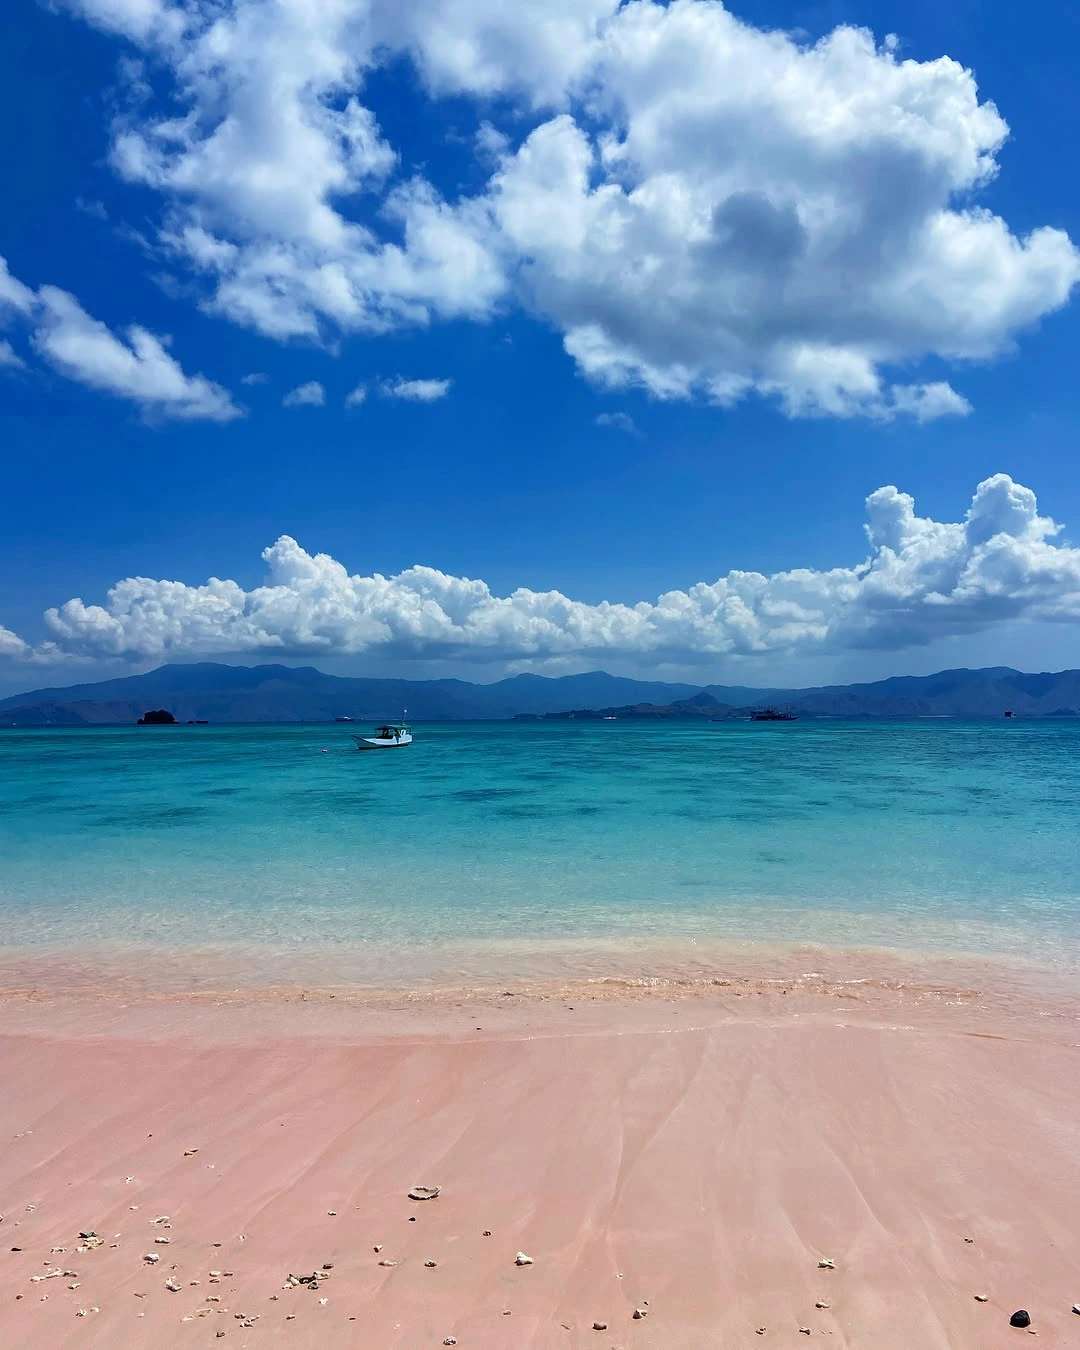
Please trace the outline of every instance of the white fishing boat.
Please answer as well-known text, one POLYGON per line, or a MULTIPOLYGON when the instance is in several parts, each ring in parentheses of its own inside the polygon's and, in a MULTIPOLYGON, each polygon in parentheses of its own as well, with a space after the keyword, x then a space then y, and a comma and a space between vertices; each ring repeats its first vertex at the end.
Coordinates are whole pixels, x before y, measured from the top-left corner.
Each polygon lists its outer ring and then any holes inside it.
POLYGON ((411 726, 403 722, 385 724, 377 729, 373 737, 352 736, 358 750, 396 748, 411 744, 413 739, 411 726))

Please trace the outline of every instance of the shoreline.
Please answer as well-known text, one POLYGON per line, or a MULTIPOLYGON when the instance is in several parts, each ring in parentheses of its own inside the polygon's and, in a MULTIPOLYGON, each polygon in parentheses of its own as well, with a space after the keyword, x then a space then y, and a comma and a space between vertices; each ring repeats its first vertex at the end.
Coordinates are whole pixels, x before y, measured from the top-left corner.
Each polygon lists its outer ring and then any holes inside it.
POLYGON ((19 996, 242 1001, 272 1001, 295 996, 377 1002, 408 996, 433 1000, 483 993, 509 985, 519 993, 541 998, 571 989, 592 990, 595 996, 640 996, 651 990, 685 997, 718 986, 762 986, 821 982, 833 986, 871 985, 985 990, 990 995, 1065 1001, 1080 996, 1080 944, 1055 943, 1053 962, 1022 952, 929 948, 743 938, 693 938, 669 936, 434 942, 387 946, 350 941, 284 949, 280 944, 227 941, 198 944, 152 944, 131 941, 42 945, 0 944, 0 1001, 19 996))

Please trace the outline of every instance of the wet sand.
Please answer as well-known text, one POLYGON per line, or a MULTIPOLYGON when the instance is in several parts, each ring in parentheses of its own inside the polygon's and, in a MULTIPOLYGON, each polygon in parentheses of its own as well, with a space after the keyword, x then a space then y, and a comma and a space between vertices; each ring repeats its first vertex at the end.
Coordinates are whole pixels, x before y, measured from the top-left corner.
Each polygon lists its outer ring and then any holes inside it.
POLYGON ((411 996, 281 991, 228 996, 111 998, 39 988, 0 996, 0 1345, 23 1348, 265 1346, 418 1350, 454 1339, 461 1350, 511 1347, 688 1350, 826 1343, 863 1350, 989 1349, 1031 1342, 1008 1318, 1024 1307, 1044 1347, 1078 1344, 1080 1287, 1080 1021, 1075 1000, 1018 998, 987 986, 825 979, 729 979, 721 983, 486 988, 411 996), (409 1200, 414 1184, 440 1185, 438 1199, 409 1200), (314 1290, 287 1280, 323 1272, 314 1290), (80 1230, 104 1239, 80 1253, 80 1230))

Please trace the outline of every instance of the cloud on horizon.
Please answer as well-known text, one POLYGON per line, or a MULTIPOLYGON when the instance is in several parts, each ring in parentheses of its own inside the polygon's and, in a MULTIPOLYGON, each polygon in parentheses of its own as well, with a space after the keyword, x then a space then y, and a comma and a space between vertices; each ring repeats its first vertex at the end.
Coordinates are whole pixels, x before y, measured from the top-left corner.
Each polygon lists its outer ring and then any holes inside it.
POLYGON ((37 663, 75 659, 144 661, 247 653, 331 657, 379 650, 402 659, 458 657, 480 661, 619 656, 655 665, 717 655, 910 649, 942 638, 976 633, 1013 620, 1075 622, 1080 619, 1080 549, 1058 540, 1062 527, 1039 513, 1035 493, 1001 473, 980 483, 962 522, 942 523, 916 515, 914 499, 890 485, 866 498, 868 556, 853 566, 763 574, 741 571, 633 605, 577 602, 560 593, 521 589, 499 597, 484 583, 417 565, 393 577, 352 575, 332 556, 310 553, 284 535, 262 553, 268 572, 265 584, 246 592, 236 581, 211 578, 202 585, 132 576, 112 586, 103 606, 75 598, 44 615, 50 641, 36 648, 0 627, 0 656, 37 663))
POLYGON ((973 73, 953 59, 900 60, 897 40, 843 25, 816 42, 742 22, 715 0, 520 0, 511 7, 493 0, 220 0, 60 0, 56 3, 141 50, 127 108, 114 120, 110 162, 121 179, 153 190, 162 204, 154 246, 201 288, 204 307, 270 338, 324 341, 453 319, 487 321, 515 306, 552 324, 579 370, 601 388, 641 387, 655 397, 732 405, 755 394, 793 417, 912 418, 920 423, 972 410, 937 368, 1005 355, 1024 331, 1066 303, 1080 276, 1080 255, 1064 230, 1043 226, 1019 236, 977 199, 994 177, 1009 128, 992 102, 980 99, 973 73), (477 190, 449 197, 424 176, 407 172, 366 99, 368 74, 401 56, 410 59, 428 96, 472 100, 478 118, 505 109, 504 126, 482 122, 474 147, 477 190), (145 81, 176 110, 155 117, 145 81))

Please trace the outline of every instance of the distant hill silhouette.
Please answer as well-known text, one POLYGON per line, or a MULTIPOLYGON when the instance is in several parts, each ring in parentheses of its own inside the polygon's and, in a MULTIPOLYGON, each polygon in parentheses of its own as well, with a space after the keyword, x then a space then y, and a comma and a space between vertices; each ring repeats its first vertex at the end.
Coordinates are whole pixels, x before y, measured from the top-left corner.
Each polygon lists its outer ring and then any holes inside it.
POLYGON ((330 722, 339 716, 370 722, 399 715, 404 706, 415 721, 503 719, 522 715, 678 719, 721 717, 765 703, 789 708, 803 717, 897 718, 926 716, 1001 717, 1007 709, 1020 717, 1080 717, 1080 670, 1028 675, 1006 667, 946 671, 926 677, 895 677, 871 683, 792 690, 712 685, 705 687, 628 679, 598 672, 554 678, 521 674, 486 686, 459 680, 423 681, 337 677, 312 668, 265 665, 246 667, 207 662, 167 665, 143 674, 63 688, 39 689, 0 700, 0 726, 134 724, 147 708, 168 710, 180 722, 330 722))
POLYGON ((135 723, 148 707, 168 709, 180 721, 207 720, 213 723, 248 722, 329 722, 340 716, 366 721, 398 716, 406 706, 411 720, 507 719, 520 712, 546 712, 587 704, 651 700, 665 703, 698 692, 695 685, 639 681, 597 672, 551 679, 524 673, 486 686, 453 679, 425 681, 337 677, 312 668, 265 665, 247 667, 208 662, 165 665, 147 673, 69 687, 39 689, 0 700, 0 725, 79 725, 135 723))

